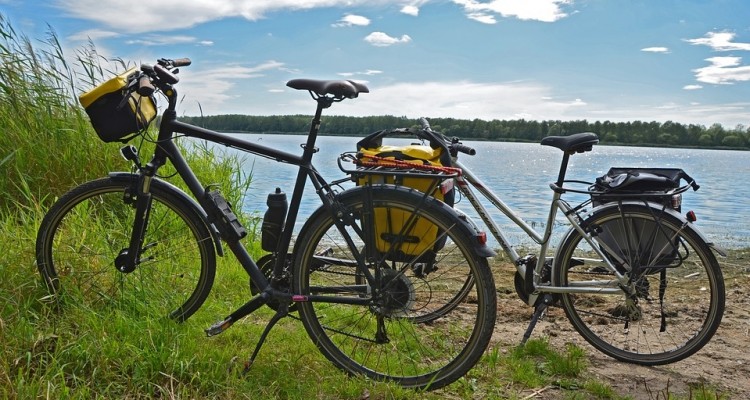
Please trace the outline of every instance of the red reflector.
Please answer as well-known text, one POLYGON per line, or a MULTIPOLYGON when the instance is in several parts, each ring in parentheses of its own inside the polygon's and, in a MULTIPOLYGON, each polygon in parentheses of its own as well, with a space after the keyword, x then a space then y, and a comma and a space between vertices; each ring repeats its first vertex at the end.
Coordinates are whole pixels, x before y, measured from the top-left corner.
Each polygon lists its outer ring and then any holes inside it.
POLYGON ((487 237, 486 232, 481 232, 477 234, 477 238, 480 243, 480 244, 485 245, 487 242, 487 237))
POLYGON ((686 217, 690 222, 695 222, 697 219, 696 214, 692 210, 687 212, 686 217))

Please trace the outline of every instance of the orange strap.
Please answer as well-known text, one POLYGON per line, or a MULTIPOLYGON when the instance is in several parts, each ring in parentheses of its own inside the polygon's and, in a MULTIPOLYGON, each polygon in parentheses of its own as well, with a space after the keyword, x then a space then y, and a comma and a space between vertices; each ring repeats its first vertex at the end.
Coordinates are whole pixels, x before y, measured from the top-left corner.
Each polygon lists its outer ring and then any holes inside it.
POLYGON ((354 161, 357 165, 367 167, 389 167, 403 169, 419 169, 429 171, 439 172, 461 176, 463 171, 458 167, 438 166, 401 160, 392 159, 376 156, 366 156, 366 158, 374 161, 365 161, 362 159, 357 159, 354 161))

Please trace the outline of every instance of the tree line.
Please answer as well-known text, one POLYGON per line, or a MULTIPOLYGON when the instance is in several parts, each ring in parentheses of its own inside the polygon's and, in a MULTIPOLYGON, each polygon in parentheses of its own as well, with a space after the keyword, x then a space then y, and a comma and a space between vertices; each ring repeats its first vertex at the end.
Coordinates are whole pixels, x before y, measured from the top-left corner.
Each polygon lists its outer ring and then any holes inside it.
MULTIPOLYGON (((494 120, 442 118, 429 118, 432 128, 448 136, 456 136, 466 140, 517 141, 536 142, 549 135, 566 135, 588 131, 597 133, 602 144, 677 147, 750 149, 750 128, 741 125, 728 129, 717 123, 707 127, 703 125, 678 123, 673 121, 659 122, 630 121, 624 122, 575 120, 571 121, 550 120, 542 121, 524 120, 494 120)), ((197 117, 181 117, 183 121, 210 129, 228 132, 282 133, 301 133, 308 132, 311 116, 305 115, 283 115, 261 116, 229 114, 197 117)), ((363 136, 375 131, 384 129, 418 127, 418 121, 408 117, 386 116, 352 117, 346 116, 325 116, 321 125, 321 133, 327 135, 350 136, 363 136)))

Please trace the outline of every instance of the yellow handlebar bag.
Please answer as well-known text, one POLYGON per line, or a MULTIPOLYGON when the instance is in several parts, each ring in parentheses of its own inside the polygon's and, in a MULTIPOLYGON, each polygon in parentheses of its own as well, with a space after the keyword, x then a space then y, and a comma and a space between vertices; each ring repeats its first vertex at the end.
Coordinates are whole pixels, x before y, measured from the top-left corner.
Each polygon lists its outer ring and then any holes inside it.
POLYGON ((134 67, 127 71, 103 83, 89 91, 80 95, 79 100, 89 117, 93 127, 100 139, 106 142, 120 141, 125 142, 135 135, 146 129, 157 113, 154 97, 141 96, 136 92, 130 90, 129 86, 136 76, 136 68, 134 67))

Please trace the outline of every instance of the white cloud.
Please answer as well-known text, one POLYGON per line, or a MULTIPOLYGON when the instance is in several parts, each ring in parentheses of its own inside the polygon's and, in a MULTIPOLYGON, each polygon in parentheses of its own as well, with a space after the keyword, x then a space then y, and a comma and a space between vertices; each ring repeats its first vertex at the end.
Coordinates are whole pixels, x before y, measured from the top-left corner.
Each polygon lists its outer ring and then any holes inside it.
POLYGON ((740 65, 743 58, 737 57, 713 57, 706 59, 711 65, 693 70, 695 72, 696 79, 700 82, 715 84, 731 84, 737 81, 750 81, 750 66, 746 65, 740 65))
POLYGON ((590 111, 586 117, 590 120, 631 121, 637 120, 646 121, 678 121, 684 124, 701 124, 707 126, 719 122, 726 127, 731 127, 737 124, 747 124, 747 116, 750 111, 750 102, 736 103, 697 104, 692 102, 687 104, 671 103, 664 105, 656 105, 648 104, 627 106, 627 108, 607 107, 590 111))
POLYGON ((492 15, 483 13, 468 13, 467 16, 470 19, 486 24, 496 24, 497 22, 496 18, 492 15))
MULTIPOLYGON (((415 118, 426 115, 455 118, 506 119, 524 118, 535 119, 570 119, 579 118, 588 107, 585 101, 576 98, 562 99, 553 96, 549 87, 533 83, 481 83, 460 81, 458 82, 428 82, 398 83, 387 86, 370 87, 371 92, 351 102, 346 102, 337 106, 336 112, 344 112, 348 115, 403 115, 415 118)), ((305 101, 300 107, 310 107, 305 101)))
POLYGON ((370 19, 363 16, 348 14, 343 17, 336 23, 331 25, 334 27, 340 27, 361 26, 366 26, 370 24, 370 19))
POLYGON ((188 68, 181 69, 180 92, 186 95, 187 101, 180 106, 180 111, 190 115, 199 115, 197 104, 193 101, 199 102, 203 111, 209 114, 224 113, 227 105, 236 103, 238 96, 230 94, 238 80, 258 78, 264 76, 266 72, 284 68, 284 63, 272 60, 262 63, 251 67, 239 65, 221 66, 199 70, 188 68))
POLYGON ((417 6, 413 5, 407 5, 401 8, 400 12, 402 13, 413 16, 418 16, 419 12, 419 8, 417 6))
POLYGON ((357 75, 362 75, 369 76, 378 75, 383 73, 384 72, 380 70, 376 70, 368 69, 367 70, 358 72, 342 72, 337 74, 345 77, 349 77, 357 75))
POLYGON ((687 85, 682 88, 685 90, 698 90, 703 88, 703 86, 695 84, 690 84, 692 85, 687 85))
MULTIPOLYGON (((652 121, 664 121, 668 120, 707 125, 720 121, 727 126, 747 122, 750 111, 750 101, 744 103, 684 104, 680 103, 627 105, 620 107, 607 103, 592 103, 579 98, 561 98, 552 87, 532 82, 493 83, 463 82, 422 82, 418 83, 400 83, 387 86, 370 87, 371 93, 361 95, 357 100, 336 104, 336 113, 356 116, 379 115, 403 115, 408 117, 433 116, 470 119, 478 118, 487 120, 498 119, 569 120, 586 119, 590 121, 631 121, 635 120, 652 121)), ((311 107, 306 100, 300 100, 299 105, 300 112, 311 107)))
MULTIPOLYGON (((97 22, 108 29, 123 33, 160 32, 187 28, 200 24, 225 18, 241 17, 253 21, 266 17, 270 13, 286 10, 305 10, 324 7, 329 8, 335 7, 348 8, 357 6, 388 5, 401 6, 402 13, 416 16, 419 12, 419 7, 431 0, 415 0, 406 2, 402 0, 163 0, 151 2, 145 7, 134 7, 131 3, 120 0, 52 0, 61 11, 80 19, 97 22)), ((573 0, 492 0, 485 2, 478 0, 451 0, 456 4, 462 7, 470 18, 486 23, 496 14, 503 17, 550 22, 565 18, 568 14, 562 10, 562 6, 572 4, 573 0)))
POLYGON ((738 50, 743 51, 750 51, 750 43, 733 43, 732 41, 736 35, 735 33, 724 31, 726 32, 709 32, 702 38, 685 40, 694 45, 705 45, 710 47, 715 51, 734 51, 738 50))
POLYGON ((392 37, 382 32, 373 32, 363 39, 374 46, 381 47, 385 47, 390 46, 395 44, 406 43, 410 42, 412 38, 407 35, 402 35, 400 38, 392 37))
POLYGON ((184 35, 145 35, 137 39, 133 39, 125 41, 125 44, 147 46, 156 46, 180 44, 194 43, 204 45, 210 45, 214 43, 207 41, 200 41, 195 37, 184 35))
POLYGON ((69 36, 68 39, 75 41, 87 41, 90 39, 95 41, 99 39, 103 39, 117 37, 121 35, 116 32, 106 30, 96 29, 89 29, 74 34, 69 36))
MULTIPOLYGON (((166 31, 190 27, 210 21, 233 17, 240 17, 253 21, 263 18, 269 13, 285 10, 303 10, 324 7, 349 7, 359 5, 371 5, 373 0, 174 0, 162 0, 149 2, 147 6, 136 7, 130 2, 118 0, 55 0, 56 5, 66 13, 82 19, 98 22, 117 31, 133 33, 155 31, 166 31)), ((375 0, 381 3, 397 3, 397 0, 375 0)))
POLYGON ((562 6, 572 3, 572 0, 493 0, 482 2, 475 0, 451 0, 456 4, 463 6, 469 18, 485 23, 493 23, 489 17, 491 12, 507 18, 516 18, 522 20, 533 20, 545 22, 554 22, 569 15, 562 10, 562 6))
MULTIPOLYGON (((575 97, 561 98, 552 87, 532 82, 493 83, 460 81, 448 82, 430 82, 397 83, 385 86, 369 85, 371 92, 335 105, 331 112, 337 115, 363 116, 382 115, 402 115, 412 118, 428 116, 468 119, 480 118, 485 120, 500 119, 561 120, 620 121, 674 121, 707 125, 720 122, 726 126, 733 126, 740 123, 747 124, 747 117, 750 113, 750 102, 703 104, 674 102, 663 104, 630 104, 619 106, 608 103, 591 102, 575 97)), ((297 114, 309 114, 313 106, 308 97, 296 91, 282 90, 283 82, 271 89, 274 101, 267 97, 261 102, 248 105, 242 97, 229 95, 232 83, 222 78, 220 73, 211 74, 199 86, 191 87, 190 91, 183 87, 183 92, 200 101, 206 114, 249 113, 256 115, 297 114)), ((197 115, 196 100, 189 100, 180 108, 188 115, 197 115)), ((193 71, 195 79, 183 79, 180 84, 192 84, 203 79, 203 72, 193 71)))
POLYGON ((668 48, 666 47, 648 47, 647 48, 643 48, 640 50, 644 52, 659 53, 668 53, 670 52, 668 48))

